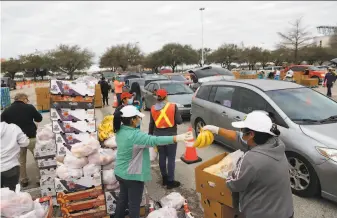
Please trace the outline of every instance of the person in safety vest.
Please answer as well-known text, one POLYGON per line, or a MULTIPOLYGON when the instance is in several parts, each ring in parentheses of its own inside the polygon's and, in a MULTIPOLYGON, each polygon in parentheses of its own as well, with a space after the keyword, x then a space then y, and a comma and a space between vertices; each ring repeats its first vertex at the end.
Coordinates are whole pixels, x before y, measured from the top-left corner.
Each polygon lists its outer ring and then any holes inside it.
MULTIPOLYGON (((172 136, 177 134, 177 125, 182 124, 182 119, 180 114, 176 105, 167 101, 167 91, 163 89, 159 89, 156 93, 157 99, 158 102, 151 108, 151 112, 149 128, 149 134, 157 136, 172 136)), ((159 159, 159 163, 160 169, 162 176, 162 185, 167 187, 167 189, 175 188, 180 186, 180 182, 174 180, 175 162, 177 146, 178 144, 174 143, 163 146, 158 146, 159 159), (168 163, 166 165, 166 159, 168 163)))
POLYGON ((293 205, 293 201, 289 176, 289 164, 285 152, 285 144, 279 139, 280 132, 277 127, 272 121, 268 113, 264 111, 253 111, 247 115, 243 121, 232 122, 232 126, 239 131, 230 130, 210 125, 203 126, 203 130, 208 130, 232 142, 239 149, 245 152, 236 164, 237 168, 229 172, 226 181, 227 187, 231 190, 233 197, 238 194, 239 196, 239 204, 233 204, 234 208, 238 208, 243 213, 245 218, 293 218, 294 210, 293 205))
POLYGON ((118 77, 117 77, 114 82, 114 87, 115 91, 114 89, 115 92, 118 104, 119 107, 122 104, 120 103, 122 99, 121 95, 122 93, 122 89, 125 84, 124 82, 120 82, 120 78, 118 77))

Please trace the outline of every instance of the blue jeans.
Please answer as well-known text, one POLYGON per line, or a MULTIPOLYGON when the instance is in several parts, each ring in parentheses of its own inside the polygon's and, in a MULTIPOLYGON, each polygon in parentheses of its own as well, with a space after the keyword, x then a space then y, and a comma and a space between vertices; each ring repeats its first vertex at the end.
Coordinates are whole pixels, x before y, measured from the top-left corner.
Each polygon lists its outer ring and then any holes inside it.
POLYGON ((170 145, 158 146, 157 145, 159 157, 159 165, 161 173, 163 177, 167 177, 167 181, 174 181, 175 161, 176 156, 177 144, 168 144, 170 145), (166 163, 167 161, 167 165, 166 163))

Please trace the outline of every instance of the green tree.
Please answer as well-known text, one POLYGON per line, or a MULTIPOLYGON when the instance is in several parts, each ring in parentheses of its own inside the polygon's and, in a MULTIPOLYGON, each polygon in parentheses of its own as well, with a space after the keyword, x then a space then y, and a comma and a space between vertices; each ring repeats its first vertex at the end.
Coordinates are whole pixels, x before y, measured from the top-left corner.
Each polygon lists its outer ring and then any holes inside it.
POLYGON ((328 61, 334 58, 333 49, 329 48, 322 47, 318 46, 308 46, 310 47, 306 47, 301 50, 301 57, 300 55, 301 61, 305 61, 309 63, 307 64, 313 65, 311 64, 317 63, 321 65, 323 62, 328 61))
MULTIPOLYGON (((203 64, 209 64, 211 63, 209 59, 210 54, 211 56, 212 50, 211 48, 205 48, 203 49, 204 51, 204 61, 205 63, 203 64)), ((200 61, 199 62, 200 67, 202 67, 201 60, 202 54, 201 50, 202 52, 202 49, 198 49, 197 52, 199 56, 200 61)))
POLYGON ((61 44, 56 49, 49 52, 48 54, 48 58, 54 67, 59 70, 69 75, 71 80, 73 79, 74 72, 77 70, 82 70, 88 68, 92 65, 93 61, 94 54, 90 51, 88 49, 84 49, 80 48, 81 47, 77 45, 73 45, 73 46, 61 44))
MULTIPOLYGON (((337 51, 337 28, 335 28, 334 33, 330 38, 329 43, 331 48, 335 50, 333 51, 337 51)), ((337 57, 337 54, 336 55, 337 57)))
POLYGON ((261 50, 260 53, 259 61, 261 62, 261 65, 263 68, 267 66, 267 63, 272 61, 272 55, 271 51, 264 49, 265 50, 261 50))
POLYGON ((185 64, 194 64, 198 63, 198 55, 197 51, 193 49, 190 45, 182 45, 178 43, 170 43, 165 45, 164 45, 160 51, 159 52, 161 57, 162 65, 169 66, 171 67, 173 72, 175 72, 175 70, 178 65, 185 64))
POLYGON ((271 52, 271 61, 277 66, 282 66, 284 62, 290 63, 292 62, 291 60, 293 59, 292 52, 290 49, 282 47, 279 48, 271 52))
POLYGON ((225 67, 229 69, 232 62, 235 62, 239 60, 240 55, 241 51, 240 50, 236 44, 224 44, 219 47, 219 48, 212 52, 209 58, 211 62, 221 64, 222 67, 225 67))
POLYGON ((51 61, 48 56, 47 56, 44 54, 30 54, 26 55, 21 55, 20 57, 20 61, 22 65, 23 70, 27 73, 25 74, 32 75, 34 78, 35 81, 37 76, 38 78, 39 76, 43 79, 44 76, 46 76, 48 71, 51 70, 52 70, 52 65, 51 61))
POLYGON ((127 43, 129 44, 122 44, 114 46, 109 47, 103 54, 100 58, 100 67, 110 68, 113 69, 117 67, 121 67, 124 72, 126 70, 128 66, 135 66, 141 64, 143 60, 144 56, 141 50, 137 44, 127 43))
POLYGON ((301 18, 297 19, 296 19, 294 23, 291 23, 291 28, 284 33, 278 32, 278 34, 282 40, 281 45, 285 47, 285 48, 289 48, 293 50, 293 55, 295 64, 296 63, 298 63, 299 54, 299 50, 309 45, 312 38, 311 33, 307 31, 305 27, 303 27, 302 20, 301 18))
POLYGON ((261 61, 261 55, 262 49, 258 47, 252 46, 254 47, 248 47, 243 50, 241 54, 241 58, 240 59, 244 61, 248 64, 249 70, 253 70, 257 62, 261 61))
POLYGON ((22 65, 19 59, 11 58, 10 59, 2 62, 1 65, 1 70, 2 72, 6 72, 6 76, 10 77, 10 78, 14 79, 16 73, 21 71, 22 69, 22 65))
POLYGON ((146 68, 151 68, 153 72, 158 72, 158 68, 160 68, 163 64, 163 60, 162 62, 160 51, 156 51, 149 54, 145 57, 142 65, 146 68))

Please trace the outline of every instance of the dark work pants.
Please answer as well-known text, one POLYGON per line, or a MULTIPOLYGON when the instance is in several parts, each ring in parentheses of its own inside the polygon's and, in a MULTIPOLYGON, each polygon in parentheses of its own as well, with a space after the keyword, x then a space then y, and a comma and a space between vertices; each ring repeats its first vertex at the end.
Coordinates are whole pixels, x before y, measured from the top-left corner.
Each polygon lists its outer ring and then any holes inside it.
POLYGON ((11 169, 7 171, 3 172, 1 172, 1 188, 8 187, 10 190, 15 191, 15 188, 18 183, 19 183, 20 171, 20 166, 16 166, 11 169))
POLYGON ((120 187, 120 193, 117 202, 116 212, 114 218, 125 218, 125 211, 128 207, 129 211, 129 218, 139 218, 140 216, 140 204, 141 204, 144 187, 144 182, 131 180, 125 180, 117 176, 116 175, 116 179, 119 181, 120 187))
POLYGON ((108 105, 108 92, 106 93, 102 93, 103 103, 104 106, 105 104, 108 105))
POLYGON ((168 177, 167 178, 168 181, 174 181, 175 161, 176 156, 177 144, 168 144, 170 145, 158 146, 157 145, 159 157, 159 165, 162 176, 168 177))
POLYGON ((331 87, 332 89, 332 83, 331 85, 327 84, 327 96, 330 97, 332 96, 331 87))
POLYGON ((118 105, 116 106, 120 106, 121 104, 121 93, 116 93, 117 103, 118 105))

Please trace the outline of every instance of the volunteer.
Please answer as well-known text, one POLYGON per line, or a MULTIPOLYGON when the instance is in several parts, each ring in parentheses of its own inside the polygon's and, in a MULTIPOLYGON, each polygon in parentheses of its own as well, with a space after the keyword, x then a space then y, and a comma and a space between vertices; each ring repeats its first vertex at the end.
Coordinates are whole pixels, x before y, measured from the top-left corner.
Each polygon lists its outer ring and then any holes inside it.
POLYGON ((139 110, 141 110, 142 106, 142 100, 141 91, 139 83, 135 82, 131 85, 130 93, 133 94, 133 105, 139 110))
MULTIPOLYGON (((169 103, 167 100, 167 91, 164 89, 159 89, 156 93, 157 100, 156 104, 152 106, 149 127, 149 134, 159 136, 171 136, 177 134, 177 126, 183 123, 182 119, 177 107, 174 103, 169 103)), ((176 142, 162 146, 158 146, 159 161, 159 165, 162 177, 162 185, 167 187, 167 189, 175 188, 180 186, 180 182, 174 180, 175 162, 177 146, 176 142)))
POLYGON ((289 166, 285 152, 285 144, 278 138, 280 132, 267 114, 267 112, 261 111, 253 111, 247 115, 244 121, 235 122, 231 123, 233 127, 241 130, 238 132, 210 125, 203 126, 203 130, 208 130, 225 138, 234 142, 242 150, 246 152, 237 164, 237 169, 229 173, 227 180, 227 187, 234 193, 239 193, 239 199, 240 211, 244 213, 245 218, 289 218, 293 217, 293 203, 289 175, 289 166))
POLYGON ((123 92, 121 95, 121 102, 120 100, 119 105, 116 109, 117 110, 115 111, 120 110, 125 106, 130 105, 133 103, 133 95, 128 92, 123 92))
POLYGON ((26 134, 15 124, 8 124, 2 120, 1 125, 1 147, 0 151, 1 156, 0 160, 1 172, 1 188, 8 187, 10 190, 15 191, 15 186, 19 183, 20 171, 19 154, 20 156, 20 148, 26 148, 29 144, 30 141, 26 134))
POLYGON ((336 78, 336 77, 333 72, 333 68, 329 67, 328 69, 328 73, 326 74, 324 79, 323 86, 326 86, 327 88, 327 96, 330 97, 332 96, 331 87, 332 89, 334 82, 335 84, 336 78))
POLYGON ((161 136, 163 137, 151 136, 138 130, 136 127, 144 116, 137 108, 131 105, 123 107, 120 111, 116 112, 113 123, 116 134, 117 151, 117 155, 115 167, 115 172, 116 178, 119 182, 120 186, 120 191, 116 209, 115 218, 125 218, 125 211, 128 206, 129 212, 129 218, 140 218, 140 206, 142 199, 144 186, 144 182, 151 180, 151 172, 149 151, 149 147, 171 144, 186 141, 192 139, 193 137, 192 133, 190 132, 174 136, 161 136))
POLYGON ((108 83, 105 79, 105 77, 102 77, 100 81, 97 83, 100 84, 101 91, 103 102, 103 106, 107 105, 108 106, 109 106, 108 101, 108 95, 110 87, 108 83))
POLYGON ((122 89, 125 84, 124 82, 120 82, 119 79, 120 81, 120 77, 117 76, 115 80, 114 81, 114 89, 116 96, 118 104, 119 107, 120 105, 121 99, 122 89))

